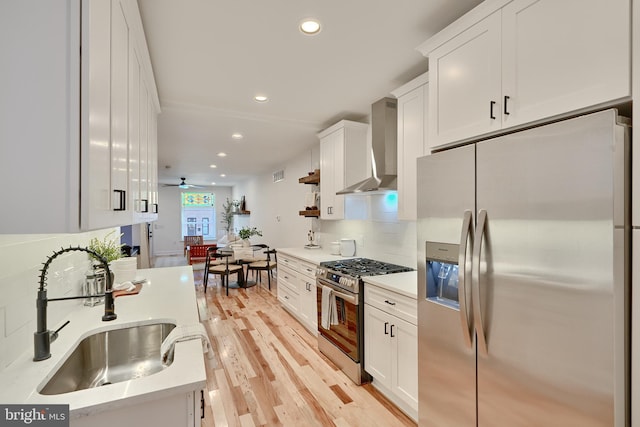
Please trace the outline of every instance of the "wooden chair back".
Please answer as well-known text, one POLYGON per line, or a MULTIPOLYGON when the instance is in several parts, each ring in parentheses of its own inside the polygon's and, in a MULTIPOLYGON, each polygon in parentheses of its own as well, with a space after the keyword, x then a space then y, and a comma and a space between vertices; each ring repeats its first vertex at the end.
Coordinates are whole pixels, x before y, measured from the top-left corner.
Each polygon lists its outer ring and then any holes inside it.
POLYGON ((203 237, 202 235, 199 235, 195 236, 183 236, 184 246, 184 254, 186 257, 187 248, 188 246, 195 245, 202 245, 204 242, 203 237))
POLYGON ((214 244, 194 244, 189 246, 189 250, 187 251, 187 255, 188 263, 191 265, 195 263, 202 263, 206 262, 207 258, 207 248, 214 248, 218 245, 214 244))

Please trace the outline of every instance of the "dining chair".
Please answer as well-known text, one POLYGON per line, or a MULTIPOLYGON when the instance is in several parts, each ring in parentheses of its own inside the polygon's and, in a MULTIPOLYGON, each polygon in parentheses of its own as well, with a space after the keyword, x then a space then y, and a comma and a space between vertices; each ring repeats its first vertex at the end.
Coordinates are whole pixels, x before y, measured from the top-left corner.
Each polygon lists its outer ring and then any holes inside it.
POLYGON ((183 236, 184 246, 184 256, 186 256, 187 252, 187 247, 193 245, 201 245, 204 243, 202 235, 197 235, 195 236, 183 236))
POLYGON ((266 245, 254 245, 264 248, 263 252, 266 256, 266 259, 256 261, 249 264, 247 270, 247 274, 252 271, 258 274, 258 281, 261 282, 261 272, 266 270, 268 281, 268 289, 271 290, 271 278, 273 270, 277 267, 277 253, 276 249, 271 249, 266 245), (272 254, 274 256, 274 260, 270 259, 272 254))
POLYGON ((226 289, 226 294, 228 297, 229 283, 229 275, 236 274, 239 283, 244 280, 243 268, 242 265, 229 264, 229 258, 233 256, 232 253, 225 253, 219 252, 217 247, 212 247, 207 250, 207 258, 205 264, 204 277, 203 281, 204 287, 204 291, 206 294, 208 283, 208 277, 210 274, 219 275, 221 278, 221 283, 226 289))

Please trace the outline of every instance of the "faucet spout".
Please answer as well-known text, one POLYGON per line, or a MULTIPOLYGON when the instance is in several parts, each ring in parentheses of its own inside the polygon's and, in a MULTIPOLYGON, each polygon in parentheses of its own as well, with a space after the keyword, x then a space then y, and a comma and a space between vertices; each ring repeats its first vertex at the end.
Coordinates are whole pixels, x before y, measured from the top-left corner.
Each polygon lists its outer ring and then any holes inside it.
POLYGON ((38 293, 36 301, 37 313, 37 329, 34 335, 34 361, 39 361, 47 359, 51 356, 50 349, 51 342, 57 338, 57 333, 61 328, 54 332, 50 331, 47 327, 47 307, 49 301, 54 301, 95 297, 96 295, 78 296, 48 299, 46 287, 46 276, 51 262, 61 254, 73 251, 83 251, 88 253, 98 260, 106 272, 105 297, 105 305, 104 314, 101 319, 104 321, 110 321, 116 319, 115 307, 112 286, 112 274, 108 266, 108 262, 99 254, 90 249, 81 247, 70 247, 61 249, 48 258, 41 270, 38 293))

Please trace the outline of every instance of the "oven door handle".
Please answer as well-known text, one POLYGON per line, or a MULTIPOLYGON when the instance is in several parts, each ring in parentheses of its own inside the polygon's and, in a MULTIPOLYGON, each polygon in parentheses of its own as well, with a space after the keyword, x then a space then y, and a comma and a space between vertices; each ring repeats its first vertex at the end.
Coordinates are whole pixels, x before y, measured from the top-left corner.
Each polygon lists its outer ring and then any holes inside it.
POLYGON ((358 305, 358 299, 357 295, 351 295, 341 292, 334 287, 327 283, 322 280, 323 279, 318 278, 317 281, 317 285, 320 287, 324 287, 322 286, 328 287, 332 289, 336 297, 342 298, 344 300, 354 305, 358 305))

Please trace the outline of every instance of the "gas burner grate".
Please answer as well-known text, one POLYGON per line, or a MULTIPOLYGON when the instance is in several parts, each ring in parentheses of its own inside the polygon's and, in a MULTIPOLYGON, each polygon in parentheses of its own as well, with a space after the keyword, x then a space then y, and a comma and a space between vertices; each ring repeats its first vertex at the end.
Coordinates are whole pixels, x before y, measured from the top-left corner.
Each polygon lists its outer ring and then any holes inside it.
POLYGON ((325 267, 334 271, 344 274, 357 277, 388 274, 410 271, 414 269, 407 267, 388 263, 365 258, 353 258, 344 260, 321 262, 321 266, 325 267))

